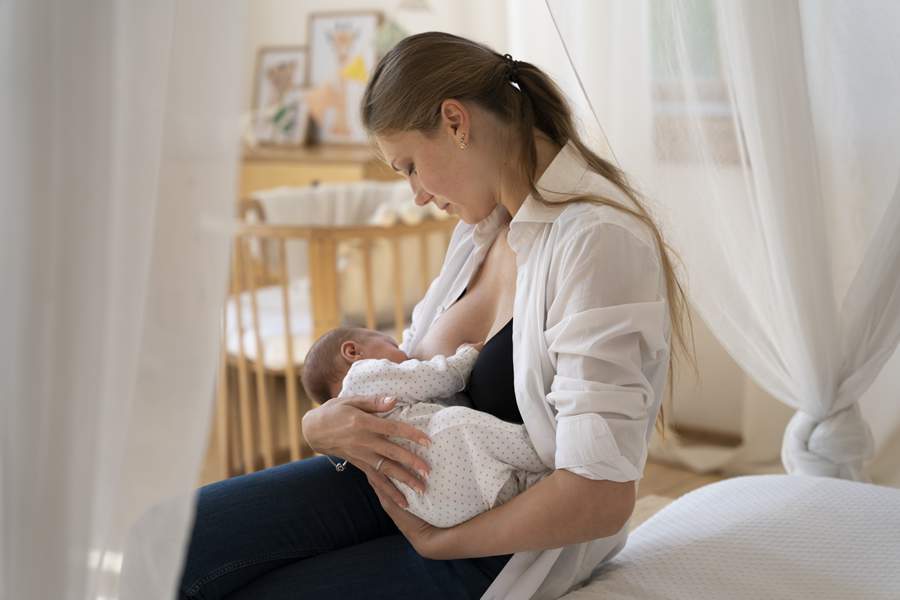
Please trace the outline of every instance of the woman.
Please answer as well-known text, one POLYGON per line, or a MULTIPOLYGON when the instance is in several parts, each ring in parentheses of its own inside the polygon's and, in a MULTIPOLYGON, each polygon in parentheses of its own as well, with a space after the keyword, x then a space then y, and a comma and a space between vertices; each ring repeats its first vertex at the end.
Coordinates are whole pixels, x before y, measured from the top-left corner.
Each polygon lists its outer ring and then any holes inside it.
POLYGON ((416 359, 451 353, 464 340, 487 339, 467 389, 474 407, 525 425, 538 454, 553 473, 512 500, 453 528, 435 529, 403 509, 404 499, 387 475, 424 490, 429 464, 389 439, 389 435, 427 444, 424 434, 411 426, 371 416, 391 405, 382 398, 337 398, 303 416, 303 436, 324 455, 207 486, 199 493, 197 519, 181 586, 182 598, 233 598, 556 598, 587 579, 594 568, 621 550, 662 395, 670 360, 670 330, 680 342, 683 298, 658 231, 619 170, 590 152, 579 139, 569 107, 553 82, 537 68, 460 37, 433 32, 405 38, 379 62, 367 87, 362 106, 363 121, 387 163, 408 178, 419 205, 431 202, 459 218, 442 270, 416 308, 400 347, 416 359))

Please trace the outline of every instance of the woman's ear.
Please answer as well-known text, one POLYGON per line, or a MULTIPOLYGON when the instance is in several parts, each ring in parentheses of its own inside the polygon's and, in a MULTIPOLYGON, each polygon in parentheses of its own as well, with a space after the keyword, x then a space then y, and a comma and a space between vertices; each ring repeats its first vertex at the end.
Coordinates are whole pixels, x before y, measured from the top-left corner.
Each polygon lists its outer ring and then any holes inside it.
POLYGON ((452 136, 456 138, 462 135, 468 136, 468 132, 470 124, 470 115, 465 105, 458 100, 454 99, 445 99, 441 105, 441 115, 443 128, 452 136))
POLYGON ((342 343, 340 347, 340 351, 341 357, 349 363, 352 363, 363 358, 361 345, 354 341, 349 340, 342 343))

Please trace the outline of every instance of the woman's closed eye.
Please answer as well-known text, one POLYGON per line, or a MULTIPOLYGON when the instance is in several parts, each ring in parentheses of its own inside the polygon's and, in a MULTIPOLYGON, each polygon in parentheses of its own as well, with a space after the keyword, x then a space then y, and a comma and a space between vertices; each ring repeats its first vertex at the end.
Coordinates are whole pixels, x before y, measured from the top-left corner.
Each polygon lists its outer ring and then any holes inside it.
POLYGON ((416 174, 416 170, 414 165, 410 165, 410 166, 407 171, 407 174, 410 178, 415 172, 416 174))

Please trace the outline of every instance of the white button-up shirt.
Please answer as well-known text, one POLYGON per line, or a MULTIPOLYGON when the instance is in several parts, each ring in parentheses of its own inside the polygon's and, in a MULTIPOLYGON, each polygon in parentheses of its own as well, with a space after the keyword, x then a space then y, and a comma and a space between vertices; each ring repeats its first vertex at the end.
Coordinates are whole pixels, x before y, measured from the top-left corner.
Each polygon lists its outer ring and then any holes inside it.
MULTIPOLYGON (((606 178, 590 170, 571 142, 558 153, 536 184, 549 206, 528 196, 512 220, 501 205, 475 226, 461 222, 454 231, 441 271, 413 312, 411 327, 404 332, 401 348, 411 354, 434 321, 460 296, 486 255, 500 228, 509 221, 508 243, 516 254, 517 280, 513 317, 514 394, 525 426, 538 455, 549 469, 565 469, 587 478, 623 482, 640 480, 645 463, 648 444, 663 395, 670 351, 670 328, 664 278, 653 234, 637 219, 615 209, 586 202, 558 203, 573 196, 595 195, 633 207, 631 200, 606 178)), ((551 550, 516 552, 484 595, 483 599, 557 598, 589 578, 592 570, 624 547, 628 527, 612 536, 551 550)))

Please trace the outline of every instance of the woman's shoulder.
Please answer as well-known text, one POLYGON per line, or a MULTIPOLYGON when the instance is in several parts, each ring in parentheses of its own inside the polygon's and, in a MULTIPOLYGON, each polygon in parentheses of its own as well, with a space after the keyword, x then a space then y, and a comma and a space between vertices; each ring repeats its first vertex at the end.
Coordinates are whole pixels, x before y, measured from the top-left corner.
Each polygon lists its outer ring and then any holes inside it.
POLYGON ((656 248, 654 231, 636 215, 617 207, 624 207, 631 211, 639 212, 637 205, 630 197, 617 188, 606 185, 598 185, 580 191, 572 198, 584 198, 584 201, 567 202, 553 224, 557 239, 564 243, 576 243, 580 240, 604 235, 610 231, 621 232, 636 242, 651 248, 656 248))

